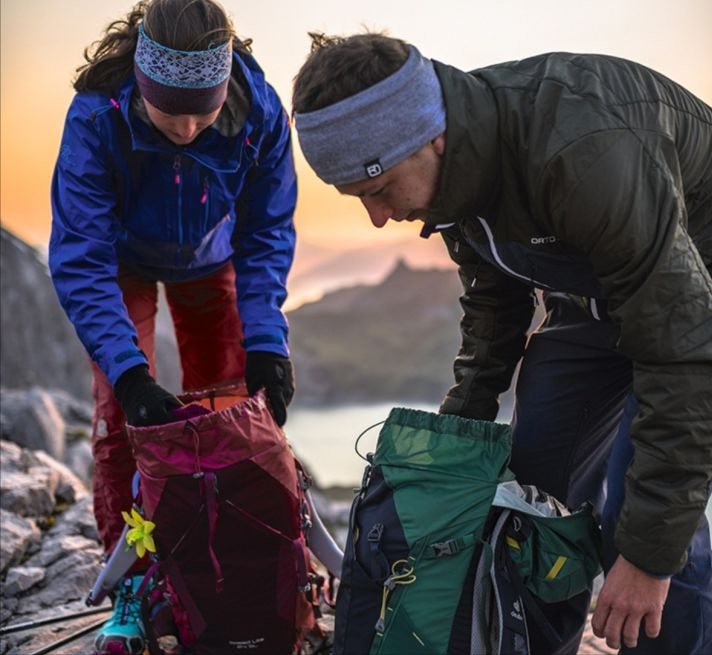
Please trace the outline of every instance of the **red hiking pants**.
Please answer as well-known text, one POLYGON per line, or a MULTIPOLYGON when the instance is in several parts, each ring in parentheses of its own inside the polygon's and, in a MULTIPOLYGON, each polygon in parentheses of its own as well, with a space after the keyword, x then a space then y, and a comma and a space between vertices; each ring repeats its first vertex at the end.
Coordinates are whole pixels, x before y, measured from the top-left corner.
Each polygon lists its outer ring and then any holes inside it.
MULTIPOLYGON (((189 390, 244 376, 245 354, 242 345, 242 329, 236 302, 235 273, 232 264, 228 263, 213 274, 199 279, 165 284, 165 290, 175 329, 183 375, 183 390, 189 390)), ((125 525, 120 512, 130 510, 132 503, 131 483, 136 467, 126 435, 124 414, 114 397, 113 389, 104 373, 93 362, 95 408, 92 433, 92 446, 95 463, 93 483, 94 509, 99 535, 107 553, 112 552, 125 525)), ((137 330, 140 348, 148 357, 151 374, 155 376, 155 325, 158 297, 157 283, 125 268, 119 267, 118 281, 129 316, 137 330)))

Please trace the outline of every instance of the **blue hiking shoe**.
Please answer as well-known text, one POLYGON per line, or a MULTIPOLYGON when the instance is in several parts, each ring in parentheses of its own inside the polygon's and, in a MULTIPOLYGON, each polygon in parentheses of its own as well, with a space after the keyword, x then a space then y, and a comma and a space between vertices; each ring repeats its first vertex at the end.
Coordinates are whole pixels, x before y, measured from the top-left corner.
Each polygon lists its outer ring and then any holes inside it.
POLYGON ((112 617, 103 625, 95 640, 95 655, 141 655, 144 651, 145 645, 145 635, 141 617, 141 600, 135 593, 143 580, 143 576, 125 577, 120 584, 115 597, 112 617))

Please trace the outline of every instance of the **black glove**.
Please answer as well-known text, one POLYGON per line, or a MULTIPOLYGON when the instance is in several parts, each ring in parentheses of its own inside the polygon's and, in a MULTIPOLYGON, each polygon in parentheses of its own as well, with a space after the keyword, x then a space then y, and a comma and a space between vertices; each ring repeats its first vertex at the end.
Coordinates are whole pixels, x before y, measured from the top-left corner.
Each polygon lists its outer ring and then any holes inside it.
POLYGON ((165 424, 176 420, 171 412, 183 404, 173 395, 158 385, 148 372, 148 367, 144 365, 139 365, 124 372, 119 378, 114 386, 114 395, 124 411, 128 425, 139 427, 165 424))
POLYGON ((253 395, 261 388, 265 389, 276 423, 281 427, 286 421, 287 414, 286 409, 293 397, 295 388, 292 364, 289 358, 268 351, 247 351, 246 358, 245 380, 249 394, 253 395))

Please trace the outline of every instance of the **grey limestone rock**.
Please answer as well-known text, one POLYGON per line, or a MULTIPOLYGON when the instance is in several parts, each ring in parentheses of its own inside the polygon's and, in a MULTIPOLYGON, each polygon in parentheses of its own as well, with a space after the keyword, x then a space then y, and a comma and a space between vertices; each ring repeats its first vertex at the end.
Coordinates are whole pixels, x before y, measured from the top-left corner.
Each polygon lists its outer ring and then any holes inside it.
POLYGON ((11 471, 3 472, 0 484, 0 506, 4 509, 22 516, 39 517, 51 515, 55 505, 54 495, 59 479, 58 473, 34 467, 27 472, 11 471))
POLYGON ((9 597, 13 597, 30 589, 45 578, 45 569, 41 567, 25 566, 19 566, 15 567, 11 567, 7 572, 3 589, 3 595, 9 597))
POLYGON ((56 502, 72 503, 88 494, 86 486, 68 467, 58 462, 42 450, 31 451, 21 448, 16 444, 3 440, 0 445, 2 476, 0 487, 2 494, 0 504, 2 508, 23 516, 49 516, 54 510, 56 502))
POLYGON ((78 550, 89 550, 97 548, 97 541, 80 535, 71 535, 61 534, 47 536, 43 541, 41 550, 27 560, 26 565, 29 566, 46 567, 78 550))
MULTIPOLYGON (((92 500, 82 482, 66 467, 42 451, 31 451, 4 440, 0 444, 0 465, 2 469, 2 506, 0 518, 3 581, 2 603, 0 607, 0 623, 41 617, 45 612, 53 614, 73 603, 81 604, 96 579, 103 562, 103 550, 99 544, 93 513, 92 500), (21 515, 42 519, 36 521, 21 515)), ((22 642, 22 634, 8 636, 6 643, 9 653, 14 653, 22 642)))
POLYGON ((91 425, 93 414, 93 408, 91 403, 78 399, 63 389, 48 389, 47 391, 61 415, 67 425, 91 425))
MULTIPOLYGON (((89 358, 74 329, 61 307, 48 270, 46 258, 3 226, 0 230, 0 303, 3 309, 0 319, 0 329, 4 337, 0 341, 0 377, 5 385, 15 388, 27 388, 34 385, 65 391, 81 401, 92 402, 92 372, 89 358)), ((156 344, 156 359, 159 383, 173 392, 180 391, 181 379, 180 363, 175 344, 175 335, 167 305, 163 297, 159 305, 156 344)), ((71 417, 61 409, 68 423, 78 422, 78 416, 71 417)), ((71 414, 76 414, 77 405, 71 404, 71 414)))
POLYGON ((55 493, 57 500, 69 503, 73 503, 87 494, 87 489, 84 483, 65 465, 55 460, 42 451, 34 451, 34 455, 39 463, 56 472, 58 476, 58 484, 55 493))
POLYGON ((7 442, 0 442, 2 457, 0 465, 2 476, 0 480, 0 507, 19 515, 37 517, 48 516, 53 512, 55 505, 55 497, 60 481, 60 473, 56 469, 48 467, 30 452, 20 450, 17 445, 7 442))
POLYGON ((70 470, 85 484, 87 488, 91 488, 94 468, 94 460, 89 440, 85 438, 79 438, 68 442, 65 457, 65 463, 70 470))
POLYGON ((63 461, 65 450, 65 423, 52 398, 48 392, 38 387, 34 387, 28 391, 4 389, 0 391, 0 401, 2 405, 2 436, 26 448, 43 450, 59 461, 63 461))
POLYGON ((50 529, 46 535, 51 538, 56 537, 73 536, 77 535, 98 543, 99 539, 93 512, 93 502, 90 495, 86 495, 76 503, 72 505, 57 518, 55 523, 50 529))
POLYGON ((0 571, 4 571, 11 564, 20 562, 33 544, 38 544, 41 539, 41 532, 33 520, 24 518, 0 508, 0 571))
POLYGON ((80 551, 75 551, 56 561, 45 569, 45 576, 41 587, 30 595, 20 598, 17 610, 19 614, 35 613, 42 608, 51 607, 71 601, 84 599, 93 585, 102 567, 102 551, 97 545, 93 548, 80 551))
POLYGON ((3 311, 0 320, 3 336, 0 342, 0 377, 5 385, 17 388, 27 388, 34 385, 65 390, 78 398, 91 400, 91 370, 87 354, 60 305, 50 277, 46 261, 43 255, 3 227, 0 231, 0 299, 3 311))

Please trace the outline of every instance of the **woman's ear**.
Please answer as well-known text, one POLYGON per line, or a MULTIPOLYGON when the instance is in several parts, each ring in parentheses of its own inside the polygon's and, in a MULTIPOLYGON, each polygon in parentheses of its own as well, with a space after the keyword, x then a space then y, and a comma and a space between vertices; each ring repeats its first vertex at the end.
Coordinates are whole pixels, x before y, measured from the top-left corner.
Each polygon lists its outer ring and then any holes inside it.
POLYGON ((443 156, 445 149, 445 133, 442 133, 433 139, 431 142, 437 155, 443 156))

